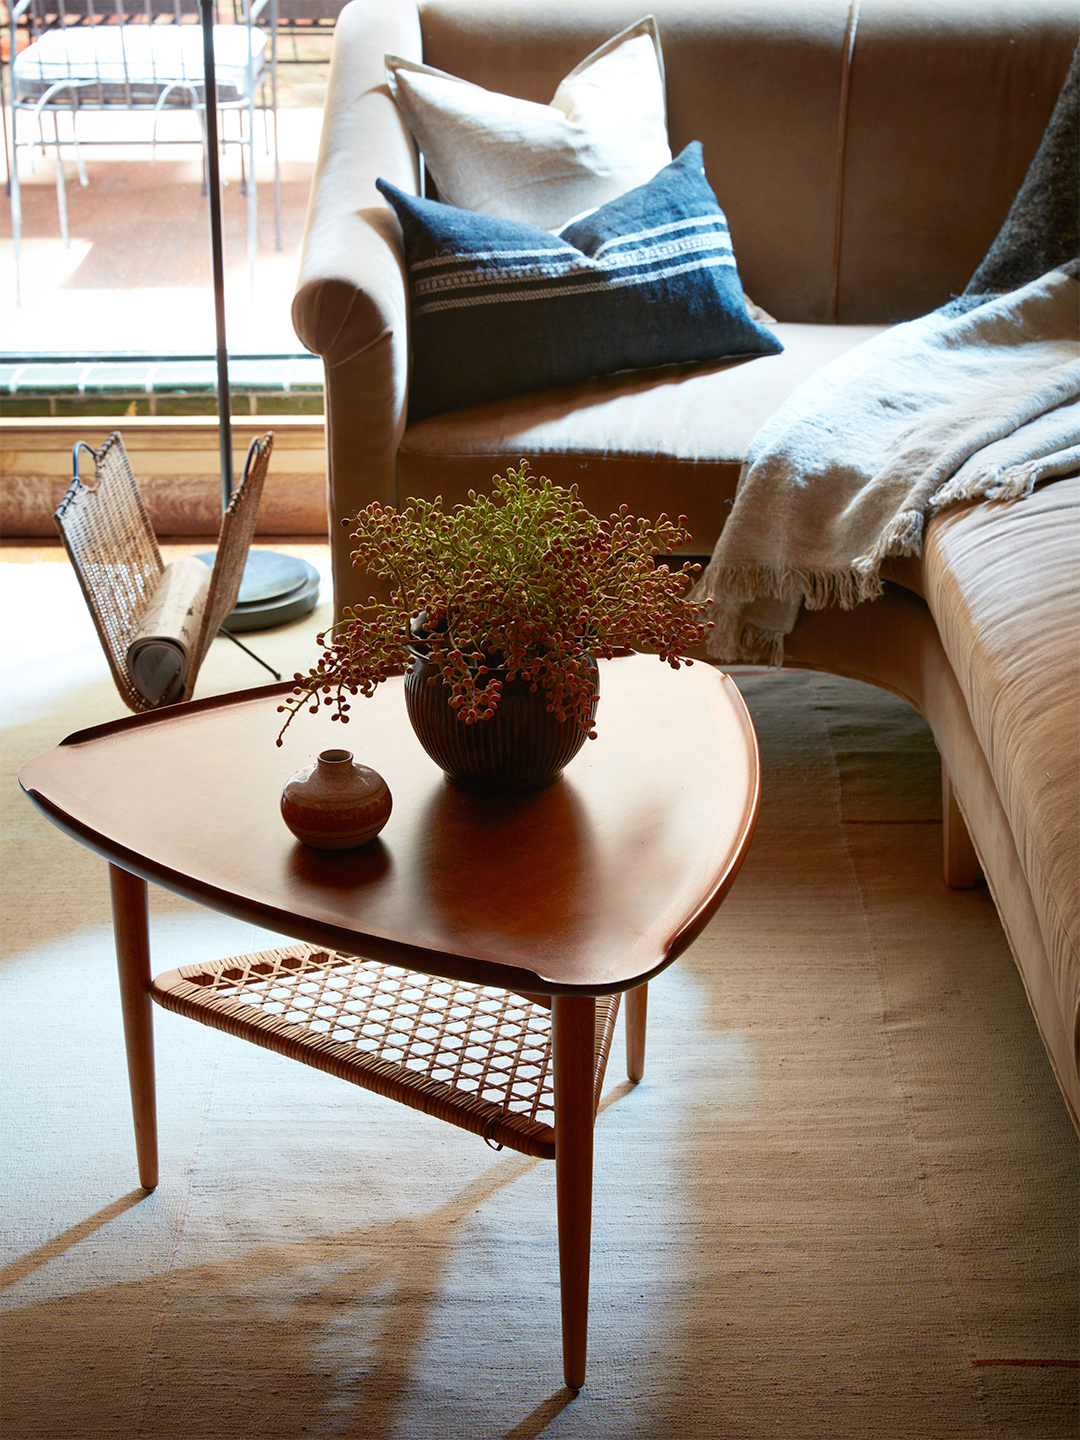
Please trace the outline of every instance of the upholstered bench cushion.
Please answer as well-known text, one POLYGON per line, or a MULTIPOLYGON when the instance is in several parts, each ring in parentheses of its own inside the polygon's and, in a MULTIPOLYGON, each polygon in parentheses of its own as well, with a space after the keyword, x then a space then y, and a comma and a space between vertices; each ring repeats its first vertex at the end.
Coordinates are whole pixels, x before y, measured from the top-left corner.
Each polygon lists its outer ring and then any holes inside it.
MULTIPOLYGON (((24 101, 44 97, 52 86, 66 82, 88 89, 91 104, 115 103, 130 108, 132 98, 140 105, 162 101, 191 105, 193 89, 201 88, 204 75, 202 27, 195 25, 109 25, 72 26, 47 32, 18 56, 15 65, 16 94, 24 101)), ((253 82, 262 72, 268 40, 265 32, 242 25, 214 26, 215 72, 219 104, 229 104, 247 98, 253 82)))
POLYGON ((1029 989, 1051 984, 1060 1009, 1075 1072, 1080 1016, 1080 840, 1077 811, 1080 788, 1080 477, 1047 483, 1027 499, 1008 505, 977 504, 946 510, 928 526, 923 571, 926 596, 1003 805, 1037 916, 1049 975, 1024 974, 1029 989))

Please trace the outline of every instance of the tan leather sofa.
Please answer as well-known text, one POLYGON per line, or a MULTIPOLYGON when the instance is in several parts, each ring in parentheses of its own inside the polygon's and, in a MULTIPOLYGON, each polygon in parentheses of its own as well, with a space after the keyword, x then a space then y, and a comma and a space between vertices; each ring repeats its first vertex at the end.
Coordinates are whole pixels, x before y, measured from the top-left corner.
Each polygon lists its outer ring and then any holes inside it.
MULTIPOLYGON (((439 494, 452 503, 522 456, 559 483, 577 482, 584 502, 603 515, 623 501, 640 514, 686 514, 696 553, 709 554, 723 524, 749 439, 799 382, 825 362, 895 321, 920 315, 962 290, 999 228, 1041 138, 1077 42, 1076 0, 655 0, 354 0, 341 14, 293 318, 300 338, 325 360, 330 524, 337 605, 362 598, 339 521, 370 501, 439 494), (374 183, 380 177, 415 195, 421 182, 417 153, 384 80, 384 54, 419 60, 487 88, 546 103, 570 67, 650 8, 663 42, 671 152, 700 139, 709 180, 728 218, 744 289, 775 318, 782 355, 625 373, 407 423, 409 314, 400 229, 374 183)), ((1080 481, 1058 481, 1015 507, 965 506, 931 523, 923 560, 894 565, 884 599, 854 610, 806 614, 789 640, 788 661, 867 679, 902 694, 928 718, 944 760, 947 879, 972 884, 981 866, 992 889, 1073 1122, 1080 1116, 1080 980, 1076 810, 1078 607, 1067 597, 1075 568, 1080 481)))

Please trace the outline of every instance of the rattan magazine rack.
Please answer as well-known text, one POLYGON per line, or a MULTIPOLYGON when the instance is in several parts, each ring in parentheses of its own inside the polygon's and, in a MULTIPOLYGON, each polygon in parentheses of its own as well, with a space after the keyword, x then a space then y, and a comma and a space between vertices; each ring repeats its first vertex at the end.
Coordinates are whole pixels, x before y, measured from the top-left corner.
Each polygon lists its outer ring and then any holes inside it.
MULTIPOLYGON (((113 432, 97 451, 83 441, 74 447, 72 484, 55 514, 55 523, 76 574, 115 683, 125 705, 137 712, 157 708, 138 691, 127 668, 127 650, 166 568, 119 432, 113 432), (94 462, 94 475, 79 475, 79 451, 88 450, 94 462)), ((168 698, 167 704, 190 699, 206 652, 235 606, 256 524, 261 496, 273 447, 273 435, 270 431, 250 445, 241 481, 233 492, 223 514, 209 591, 181 690, 168 698)))

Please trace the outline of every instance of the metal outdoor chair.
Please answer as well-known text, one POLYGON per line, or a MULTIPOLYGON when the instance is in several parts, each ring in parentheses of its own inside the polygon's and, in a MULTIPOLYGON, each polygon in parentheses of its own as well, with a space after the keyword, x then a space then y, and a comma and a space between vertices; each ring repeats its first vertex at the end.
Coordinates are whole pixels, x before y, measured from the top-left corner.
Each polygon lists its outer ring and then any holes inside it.
MULTIPOLYGON (((140 711, 156 708, 135 686, 127 664, 128 648, 139 630, 145 611, 166 570, 119 433, 115 431, 97 452, 84 441, 74 446, 74 480, 54 518, 76 573, 119 693, 130 709, 140 711), (82 479, 78 469, 79 452, 85 449, 94 458, 95 476, 82 479)), ((214 637, 221 632, 250 654, 222 625, 236 604, 273 445, 272 431, 250 445, 240 485, 235 489, 223 514, 209 590, 198 633, 188 658, 186 674, 176 693, 167 693, 157 705, 190 700, 201 665, 214 637)))
MULTIPOLYGON (((203 47, 198 0, 8 0, 11 66, 10 85, 11 131, 10 184, 17 290, 22 229, 19 156, 53 151, 60 230, 65 246, 70 242, 62 150, 71 149, 81 185, 89 184, 82 151, 93 145, 148 144, 154 156, 158 144, 188 144, 192 141, 158 139, 158 119, 163 110, 190 109, 200 120, 198 139, 203 149, 203 194, 208 176, 203 47), (88 136, 80 122, 88 114, 143 112, 151 122, 143 136, 126 129, 122 136, 88 136), (30 133, 19 125, 20 115, 30 122, 30 133), (45 116, 51 117, 51 135, 46 134, 45 116), (63 135, 60 115, 68 117, 63 135)), ((238 135, 227 138, 222 120, 219 144, 240 146, 242 186, 247 198, 249 266, 253 284, 257 234, 257 190, 255 172, 255 110, 270 118, 265 142, 274 160, 276 248, 281 249, 281 193, 277 135, 277 0, 230 0, 216 0, 213 32, 218 112, 238 115, 238 135)))
POLYGON ((291 39, 292 60, 288 61, 282 56, 283 63, 303 63, 298 48, 297 40, 332 34, 338 17, 348 0, 278 0, 278 35, 286 35, 291 39))

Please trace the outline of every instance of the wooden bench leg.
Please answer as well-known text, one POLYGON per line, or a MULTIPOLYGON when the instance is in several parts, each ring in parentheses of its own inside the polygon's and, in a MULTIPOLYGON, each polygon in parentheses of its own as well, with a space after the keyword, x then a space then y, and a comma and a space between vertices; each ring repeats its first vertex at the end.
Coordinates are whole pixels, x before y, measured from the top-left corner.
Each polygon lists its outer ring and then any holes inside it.
POLYGON ((965 820, 960 810, 947 768, 943 760, 941 765, 942 785, 943 853, 945 883, 950 888, 961 889, 974 888, 983 879, 981 867, 965 820))
POLYGON ((146 882, 119 867, 109 864, 114 932, 127 1060, 140 1183, 149 1191, 158 1184, 158 1155, 149 937, 148 899, 146 882))
POLYGON ((648 988, 647 983, 626 992, 622 1001, 625 1019, 626 1053, 627 1078, 636 1083, 641 1080, 644 1073, 648 988))
POLYGON ((555 1154, 564 1370, 565 1385, 575 1391, 583 1387, 586 1364, 592 1205, 592 1167, 593 1163, 595 1002, 591 997, 554 996, 552 1006, 552 1048, 555 1109, 555 1154))

